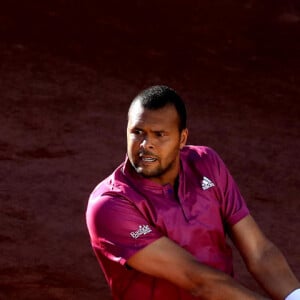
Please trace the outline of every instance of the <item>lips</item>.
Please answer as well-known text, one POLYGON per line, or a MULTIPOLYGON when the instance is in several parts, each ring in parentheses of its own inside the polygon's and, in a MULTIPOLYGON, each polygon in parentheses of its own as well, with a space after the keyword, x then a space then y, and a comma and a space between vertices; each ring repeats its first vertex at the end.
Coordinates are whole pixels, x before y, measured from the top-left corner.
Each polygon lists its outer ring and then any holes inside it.
POLYGON ((140 153, 139 156, 140 160, 142 160, 143 162, 152 163, 150 162, 154 162, 158 159, 155 156, 143 153, 140 153))
POLYGON ((150 157, 141 157, 142 161, 147 162, 152 162, 156 161, 156 158, 150 157))

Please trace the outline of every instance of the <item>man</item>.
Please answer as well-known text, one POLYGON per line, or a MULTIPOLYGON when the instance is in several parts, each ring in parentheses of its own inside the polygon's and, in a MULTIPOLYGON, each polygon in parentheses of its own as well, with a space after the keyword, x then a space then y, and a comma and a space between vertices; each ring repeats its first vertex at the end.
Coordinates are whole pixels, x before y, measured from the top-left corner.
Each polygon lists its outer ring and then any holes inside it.
POLYGON ((93 248, 110 287, 114 299, 129 300, 162 300, 223 299, 228 300, 267 299, 242 286, 234 279, 231 250, 226 241, 227 234, 231 238, 243 257, 248 269, 272 299, 300 300, 300 285, 280 251, 265 237, 251 216, 237 186, 223 162, 212 149, 202 146, 186 146, 188 131, 186 127, 186 110, 183 101, 175 91, 165 86, 155 86, 141 92, 131 103, 128 114, 127 137, 127 156, 125 161, 106 179, 99 184, 91 194, 87 210, 87 224, 93 248))

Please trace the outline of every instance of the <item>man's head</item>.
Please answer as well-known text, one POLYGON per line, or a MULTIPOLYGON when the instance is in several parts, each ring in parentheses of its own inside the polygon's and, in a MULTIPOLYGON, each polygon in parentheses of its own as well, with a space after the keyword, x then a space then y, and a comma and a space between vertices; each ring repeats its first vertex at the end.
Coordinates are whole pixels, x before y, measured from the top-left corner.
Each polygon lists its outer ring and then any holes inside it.
POLYGON ((153 86, 143 91, 135 97, 130 106, 128 114, 127 137, 127 153, 130 161, 135 170, 141 175, 159 183, 164 184, 168 183, 173 184, 178 175, 180 162, 179 157, 180 150, 185 144, 187 139, 188 133, 186 126, 186 111, 184 103, 177 93, 168 87, 164 86, 153 86))
POLYGON ((140 102, 145 109, 153 110, 157 110, 164 107, 168 105, 172 105, 176 109, 179 119, 179 130, 181 131, 187 127, 187 116, 185 104, 180 96, 176 92, 176 91, 166 86, 162 85, 156 85, 144 90, 137 95, 133 100, 129 109, 133 106, 136 101, 140 101, 140 102))

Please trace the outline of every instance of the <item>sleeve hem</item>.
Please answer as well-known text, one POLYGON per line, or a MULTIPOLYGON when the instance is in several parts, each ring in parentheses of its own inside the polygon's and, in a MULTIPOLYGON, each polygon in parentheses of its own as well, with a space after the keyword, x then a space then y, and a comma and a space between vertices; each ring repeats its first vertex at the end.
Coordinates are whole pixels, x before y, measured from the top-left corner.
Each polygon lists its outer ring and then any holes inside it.
POLYGON ((228 220, 228 224, 231 226, 235 225, 237 223, 242 219, 249 215, 250 213, 248 209, 244 208, 244 209, 239 211, 235 214, 228 220))

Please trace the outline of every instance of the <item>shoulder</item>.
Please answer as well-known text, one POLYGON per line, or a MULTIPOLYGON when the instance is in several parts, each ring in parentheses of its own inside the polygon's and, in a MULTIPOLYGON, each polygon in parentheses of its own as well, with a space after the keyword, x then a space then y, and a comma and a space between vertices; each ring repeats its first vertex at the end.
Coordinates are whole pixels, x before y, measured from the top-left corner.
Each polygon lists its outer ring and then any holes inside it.
POLYGON ((198 146, 188 145, 182 149, 181 156, 181 163, 183 168, 186 172, 190 172, 196 175, 201 175, 217 180, 220 176, 227 169, 223 161, 216 151, 210 147, 206 146, 198 146))
POLYGON ((96 215, 103 214, 104 217, 110 210, 113 206, 117 206, 126 196, 126 190, 128 190, 128 184, 126 183, 126 179, 122 172, 123 164, 122 164, 110 175, 104 179, 94 188, 89 197, 86 214, 88 219, 94 218, 96 215))
POLYGON ((98 224, 111 223, 111 220, 121 222, 122 219, 128 219, 128 215, 140 214, 137 203, 142 199, 142 195, 138 192, 129 177, 129 175, 124 173, 124 164, 121 164, 115 171, 96 186, 90 195, 86 211, 86 218, 87 222, 91 227, 95 222, 98 224))
POLYGON ((112 174, 111 174, 100 182, 93 190, 90 195, 89 200, 89 202, 93 202, 100 201, 101 198, 106 195, 113 195, 113 198, 119 195, 119 196, 126 195, 126 191, 127 193, 130 188, 130 184, 127 177, 124 173, 125 162, 124 162, 114 170, 112 174))
POLYGON ((86 211, 86 222, 91 238, 100 237, 108 238, 109 236, 114 235, 115 229, 128 228, 128 232, 135 231, 131 227, 135 225, 134 220, 135 216, 140 216, 140 213, 129 196, 124 191, 124 187, 119 185, 115 186, 110 181, 109 183, 110 177, 97 186, 91 195, 89 199, 86 211))
POLYGON ((207 160, 213 161, 214 160, 219 160, 220 158, 216 151, 210 147, 206 146, 205 146, 186 145, 181 151, 181 159, 189 161, 197 162, 198 160, 203 162, 207 160))
POLYGON ((113 245, 127 245, 136 240, 136 238, 147 233, 147 239, 148 240, 154 236, 161 236, 158 233, 154 234, 154 228, 150 227, 151 226, 140 207, 138 207, 137 203, 142 196, 135 192, 133 188, 125 182, 119 180, 113 176, 109 176, 97 186, 91 194, 88 203, 86 211, 86 222, 90 237, 94 245, 97 245, 101 239, 103 247, 108 247, 105 251, 113 245))

